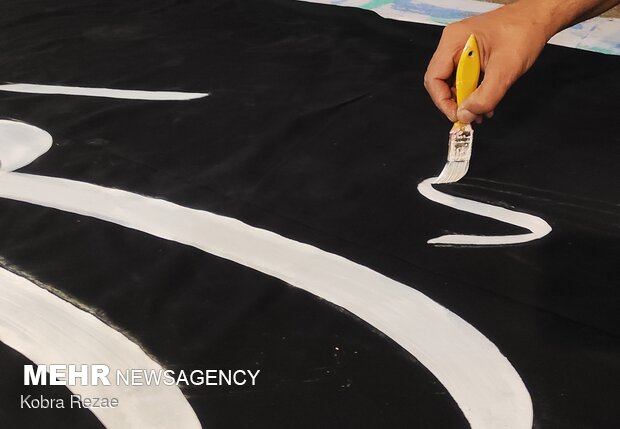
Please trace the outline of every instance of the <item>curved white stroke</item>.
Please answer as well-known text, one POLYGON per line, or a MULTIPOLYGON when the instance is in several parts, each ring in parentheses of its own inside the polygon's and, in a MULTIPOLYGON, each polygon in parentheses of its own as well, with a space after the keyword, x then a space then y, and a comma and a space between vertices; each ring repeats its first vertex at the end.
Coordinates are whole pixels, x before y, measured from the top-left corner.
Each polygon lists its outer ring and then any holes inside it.
POLYGON ((269 231, 253 227, 234 219, 119 190, 59 178, 0 172, 0 197, 26 202, 100 219, 194 247, 275 277, 344 308, 369 323, 395 341, 419 360, 445 386, 461 409, 473 429, 531 429, 533 414, 530 396, 518 374, 493 343, 465 321, 416 290, 344 258, 309 245, 291 240, 269 231))
POLYGON ((501 245, 523 243, 542 238, 552 231, 551 226, 544 220, 536 216, 466 199, 445 194, 433 188, 435 177, 422 181, 418 186, 418 191, 424 196, 430 200, 459 210, 486 217, 527 229, 529 233, 512 235, 496 236, 462 235, 458 234, 439 236, 428 241, 429 244, 477 245, 501 245))
POLYGON ((160 366, 146 355, 136 344, 92 315, 80 309, 24 278, 0 268, 0 341, 13 348, 37 364, 107 364, 110 368, 110 386, 68 386, 71 391, 84 397, 118 398, 119 408, 91 408, 94 415, 109 429, 143 428, 164 429, 188 428, 197 429, 201 426, 193 410, 177 386, 156 385, 146 386, 116 386, 113 374, 117 369, 122 370, 132 369, 161 370, 160 366))
POLYGON ((44 85, 36 84, 13 83, 15 84, 5 84, 0 86, 1 91, 24 93, 84 96, 123 99, 158 101, 178 101, 189 100, 206 97, 209 93, 172 92, 174 91, 157 91, 131 90, 100 88, 95 88, 71 86, 44 85))
POLYGON ((48 151, 52 144, 52 138, 50 134, 40 128, 21 122, 9 120, 0 120, 0 170, 7 171, 12 171, 27 165, 43 154, 48 151))

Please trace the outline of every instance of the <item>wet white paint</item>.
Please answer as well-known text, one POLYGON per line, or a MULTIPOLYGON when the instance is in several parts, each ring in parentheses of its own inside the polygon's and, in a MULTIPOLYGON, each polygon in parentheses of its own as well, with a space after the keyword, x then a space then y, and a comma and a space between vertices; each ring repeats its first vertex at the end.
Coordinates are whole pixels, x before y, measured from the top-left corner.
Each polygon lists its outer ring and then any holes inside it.
POLYGON ((527 242, 542 238, 552 231, 551 226, 544 220, 536 216, 462 198, 449 195, 435 189, 432 185, 436 178, 430 178, 421 182, 418 186, 418 191, 424 196, 432 201, 463 211, 493 219, 529 230, 529 233, 511 235, 495 236, 465 235, 455 234, 442 236, 429 240, 428 244, 473 245, 507 245, 527 242))
POLYGON ((124 99, 159 101, 180 101, 196 99, 205 97, 209 95, 208 93, 175 92, 171 91, 155 91, 96 88, 68 86, 45 85, 18 83, 0 85, 0 91, 16 92, 21 93, 48 94, 98 97, 124 99))
POLYGON ((119 190, 64 179, 15 173, 0 173, 0 197, 26 202, 100 219, 190 246, 238 263, 282 280, 348 310, 381 331, 413 355, 445 386, 461 409, 473 429, 531 429, 533 415, 530 396, 518 374, 493 343, 465 321, 416 290, 342 257, 246 224, 234 219, 119 190))
MULTIPOLYGON (((133 342, 92 315, 78 308, 22 277, 0 268, 0 341, 18 351, 36 364, 107 364, 112 371, 133 369, 160 370, 160 366, 133 342)), ((68 386, 73 393, 88 397, 118 398, 119 408, 94 408, 90 410, 109 429, 144 428, 201 428, 200 424, 193 410, 177 386, 116 386, 113 381, 111 386, 68 386)))
POLYGON ((48 151, 52 144, 52 138, 50 134, 39 128, 22 122, 7 120, 0 120, 0 170, 7 171, 12 171, 27 165, 43 154, 48 151))

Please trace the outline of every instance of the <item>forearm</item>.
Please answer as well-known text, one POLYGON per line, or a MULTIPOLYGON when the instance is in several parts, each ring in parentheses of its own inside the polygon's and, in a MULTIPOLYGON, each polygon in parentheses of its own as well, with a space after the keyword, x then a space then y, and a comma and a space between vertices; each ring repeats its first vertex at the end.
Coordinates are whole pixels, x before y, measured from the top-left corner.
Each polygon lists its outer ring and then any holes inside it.
POLYGON ((503 7, 448 25, 443 32, 441 40, 430 62, 424 79, 426 88, 437 107, 453 122, 457 120, 464 123, 481 120, 483 115, 489 117, 512 84, 531 67, 550 38, 563 29, 577 22, 593 17, 619 3, 620 0, 518 0, 503 7), (461 104, 457 105, 451 87, 454 81, 455 66, 462 51, 464 43, 471 34, 475 34, 479 47, 481 69, 484 73, 484 78, 479 87, 461 104))
POLYGON ((548 38, 550 38, 558 32, 574 24, 598 15, 618 4, 620 4, 620 0, 519 0, 506 6, 518 13, 527 15, 538 24, 544 27, 548 38))

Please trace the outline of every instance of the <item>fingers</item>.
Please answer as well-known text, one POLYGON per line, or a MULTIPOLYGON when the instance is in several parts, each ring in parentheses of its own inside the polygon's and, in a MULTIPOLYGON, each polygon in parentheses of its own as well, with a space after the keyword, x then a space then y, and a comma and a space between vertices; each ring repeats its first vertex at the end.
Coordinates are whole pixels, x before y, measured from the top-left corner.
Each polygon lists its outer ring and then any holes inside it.
POLYGON ((462 107, 459 107, 457 111, 457 117, 459 122, 466 124, 473 122, 481 123, 482 119, 482 117, 462 107))
POLYGON ((460 42, 462 38, 458 29, 452 31, 449 25, 444 31, 439 44, 428 66, 424 79, 425 86, 435 105, 452 121, 458 120, 463 123, 482 122, 484 117, 490 118, 494 115, 494 110, 519 75, 519 65, 513 64, 514 60, 512 51, 507 57, 504 53, 495 54, 484 67, 485 75, 481 84, 461 105, 457 106, 453 92, 448 82, 452 79, 455 71, 461 46, 460 42), (458 38, 459 43, 455 43, 458 38))
POLYGON ((477 115, 468 110, 460 108, 457 111, 458 120, 463 123, 467 123, 476 122, 477 124, 481 124, 484 118, 491 119, 494 115, 494 111, 487 112, 482 115, 477 115))
POLYGON ((447 83, 442 80, 433 78, 431 79, 425 80, 425 86, 433 101, 437 108, 441 111, 454 123, 457 119, 457 105, 452 97, 452 93, 447 83))
POLYGON ((504 96, 509 88, 515 81, 512 74, 502 72, 490 63, 485 72, 485 77, 481 84, 459 107, 457 113, 458 120, 464 123, 469 123, 474 121, 479 117, 485 116, 489 118, 493 116, 495 108, 504 96))
POLYGON ((452 91, 447 82, 452 76, 455 70, 454 55, 453 49, 449 48, 443 37, 429 63, 424 79, 424 84, 435 105, 441 111, 452 121, 456 121, 457 117, 456 111, 457 107, 453 97, 452 91))

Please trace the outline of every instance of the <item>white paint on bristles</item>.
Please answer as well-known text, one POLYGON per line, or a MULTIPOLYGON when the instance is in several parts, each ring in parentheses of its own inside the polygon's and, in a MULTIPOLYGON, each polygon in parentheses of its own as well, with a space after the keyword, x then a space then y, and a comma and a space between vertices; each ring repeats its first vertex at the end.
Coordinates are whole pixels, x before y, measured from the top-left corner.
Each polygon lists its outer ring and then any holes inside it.
POLYGON ((40 94, 63 95, 98 97, 124 99, 155 101, 183 101, 201 98, 208 96, 208 93, 201 93, 162 91, 128 90, 119 89, 95 88, 69 86, 46 85, 19 83, 8 84, 0 85, 0 90, 10 92, 40 94))
POLYGON ((467 245, 507 245, 527 242, 542 238, 552 231, 551 226, 544 220, 536 216, 499 207, 446 194, 437 190, 432 186, 436 178, 430 178, 421 182, 418 186, 418 191, 425 197, 434 202, 463 211, 493 219, 529 230, 529 233, 511 235, 495 236, 465 235, 457 234, 445 235, 429 240, 428 244, 467 245))
MULTIPOLYGON (((174 385, 144 385, 116 386, 113 373, 132 369, 161 370, 160 366, 155 362, 139 347, 119 332, 113 329, 94 316, 78 308, 28 280, 0 267, 0 341, 18 351, 36 364, 104 364, 110 366, 110 386, 77 385, 68 387, 72 393, 83 397, 118 398, 118 408, 90 408, 94 415, 109 429, 144 428, 186 428, 195 429, 201 426, 193 410, 179 388, 174 385)), ((13 173, 0 173, 7 176, 13 173)))
MULTIPOLYGON (((375 327, 417 358, 448 390, 464 414, 473 429, 531 429, 533 414, 529 393, 515 370, 492 342, 461 318, 414 289, 342 257, 259 228, 253 227, 235 219, 185 207, 166 201, 77 181, 18 173, 0 172, 0 197, 52 208, 99 219, 190 246, 249 267, 316 295, 349 311, 375 327)), ((8 335, 18 350, 37 362, 66 361, 58 356, 55 346, 43 339, 56 337, 56 318, 64 317, 61 311, 41 314, 41 321, 48 317, 48 323, 38 323, 38 306, 24 305, 18 289, 14 283, 14 294, 4 296, 3 321, 22 320, 18 332, 11 335, 12 324, 6 325, 2 340, 8 335), (29 337, 34 330, 38 332, 32 344, 18 343, 15 337, 29 337), (29 320, 33 320, 34 326, 28 326, 29 320)), ((104 341, 83 343, 84 334, 62 344, 68 354, 87 348, 102 358, 99 363, 108 363, 103 358, 115 348, 104 341)), ((127 347, 121 348, 118 357, 130 361, 143 359, 143 352, 138 348, 127 347)), ((93 324, 87 334, 93 338, 110 335, 106 326, 93 324)), ((151 428, 190 427, 179 423, 169 425, 167 419, 152 423, 151 428)), ((125 427, 120 422, 128 416, 122 415, 116 421, 112 416, 108 427, 125 427)), ((157 401, 158 392, 154 391, 150 400, 157 401)), ((153 413, 159 406, 148 406, 153 413)))

